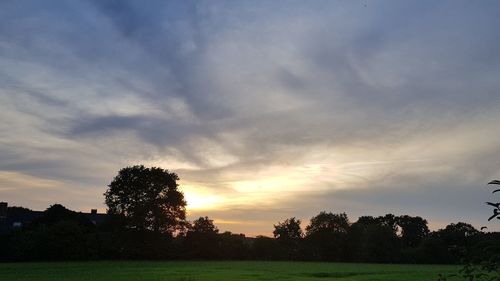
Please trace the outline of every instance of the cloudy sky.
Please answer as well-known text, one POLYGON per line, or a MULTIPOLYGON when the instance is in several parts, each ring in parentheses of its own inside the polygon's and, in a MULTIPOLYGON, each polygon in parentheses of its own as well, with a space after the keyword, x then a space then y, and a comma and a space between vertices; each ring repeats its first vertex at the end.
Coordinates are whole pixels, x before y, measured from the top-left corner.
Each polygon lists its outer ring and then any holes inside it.
POLYGON ((346 212, 353 222, 361 215, 408 214, 427 218, 433 230, 459 220, 499 230, 498 223, 485 221, 491 212, 483 202, 493 199, 487 182, 500 176, 500 2, 494 1, 129 1, 28 1, 8 0, 0 2, 0 195, 0 201, 40 210, 57 201, 74 210, 86 211, 96 207, 105 212, 103 193, 120 168, 136 164, 164 167, 179 174, 181 187, 187 198, 190 218, 208 214, 222 230, 255 234, 271 234, 273 223, 295 215, 306 222, 319 211, 346 212))

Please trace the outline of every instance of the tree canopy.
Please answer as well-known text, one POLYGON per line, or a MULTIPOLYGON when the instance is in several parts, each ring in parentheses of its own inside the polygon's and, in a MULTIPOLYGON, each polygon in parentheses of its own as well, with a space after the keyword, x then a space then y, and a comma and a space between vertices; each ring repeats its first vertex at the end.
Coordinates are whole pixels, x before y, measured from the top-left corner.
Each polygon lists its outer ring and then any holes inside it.
POLYGON ((124 218, 128 227, 140 230, 152 230, 157 232, 172 233, 177 230, 181 230, 185 228, 186 224, 186 203, 183 193, 179 191, 177 182, 179 178, 177 174, 169 172, 168 170, 156 167, 148 168, 142 165, 137 165, 121 169, 118 174, 108 186, 108 190, 104 193, 105 197, 105 202, 108 207, 108 213, 112 215, 118 215, 124 218))
POLYGON ((417 216, 415 217, 405 215, 398 217, 398 224, 401 228, 401 232, 403 243, 405 243, 409 246, 415 246, 419 244, 421 240, 427 236, 430 232, 427 225, 427 220, 417 216))
POLYGON ((323 211, 311 218, 310 223, 306 228, 306 237, 312 251, 317 257, 317 259, 324 260, 341 260, 344 255, 344 249, 346 244, 347 234, 350 226, 348 218, 345 213, 334 214, 330 212, 323 211))
POLYGON ((217 234, 219 231, 212 220, 206 216, 205 217, 201 217, 194 221, 191 227, 190 231, 200 233, 213 233, 217 234))
POLYGON ((349 221, 347 216, 345 213, 335 214, 328 212, 321 211, 316 217, 311 218, 310 224, 306 227, 306 231, 307 235, 312 235, 319 232, 323 231, 341 233, 347 233, 349 226, 349 221))
POLYGON ((283 222, 280 222, 276 225, 274 225, 275 230, 273 232, 274 237, 280 240, 293 240, 302 238, 303 234, 303 233, 300 226, 301 221, 300 220, 293 217, 291 218, 287 219, 283 222))
POLYGON ((35 219, 32 223, 34 225, 52 225, 57 223, 61 221, 72 221, 79 224, 83 226, 91 226, 92 224, 83 214, 68 209, 60 204, 53 204, 42 213, 44 214, 40 217, 35 219))

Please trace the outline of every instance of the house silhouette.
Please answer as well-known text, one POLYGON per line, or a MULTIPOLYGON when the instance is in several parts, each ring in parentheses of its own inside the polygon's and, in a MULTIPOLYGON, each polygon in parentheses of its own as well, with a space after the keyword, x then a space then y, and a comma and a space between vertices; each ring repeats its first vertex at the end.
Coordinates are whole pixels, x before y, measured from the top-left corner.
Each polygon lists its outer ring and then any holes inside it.
MULTIPOLYGON (((29 226, 32 221, 43 216, 44 212, 42 211, 36 211, 21 207, 9 207, 7 202, 0 202, 0 233, 9 232, 13 230, 23 228, 21 227, 29 226)), ((96 209, 91 209, 90 213, 81 212, 89 221, 95 225, 99 225, 106 221, 108 215, 103 213, 98 213, 96 209)))

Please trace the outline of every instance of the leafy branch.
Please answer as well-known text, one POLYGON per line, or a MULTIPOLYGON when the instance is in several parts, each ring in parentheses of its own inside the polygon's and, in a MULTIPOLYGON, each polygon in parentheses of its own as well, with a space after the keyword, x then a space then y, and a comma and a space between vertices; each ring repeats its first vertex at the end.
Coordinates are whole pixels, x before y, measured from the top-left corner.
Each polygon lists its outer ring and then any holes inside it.
MULTIPOLYGON (((494 207, 492 216, 488 218, 488 221, 490 221, 495 218, 500 219, 500 202, 492 203, 494 202, 486 202, 487 205, 494 207)), ((488 183, 489 184, 500 185, 500 181, 498 180, 494 180, 488 183)), ((495 189, 497 190, 492 191, 493 194, 500 191, 500 189, 495 189)))

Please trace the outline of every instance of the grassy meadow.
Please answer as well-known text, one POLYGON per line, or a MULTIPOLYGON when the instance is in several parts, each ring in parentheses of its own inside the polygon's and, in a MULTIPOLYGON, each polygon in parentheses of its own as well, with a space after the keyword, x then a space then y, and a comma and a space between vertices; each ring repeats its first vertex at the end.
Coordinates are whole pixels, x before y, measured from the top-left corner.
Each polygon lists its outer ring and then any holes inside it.
POLYGON ((179 281, 230 281, 277 280, 299 281, 312 280, 331 280, 354 281, 368 280, 372 281, 421 280, 436 280, 439 273, 450 273, 457 270, 459 266, 435 265, 408 265, 374 264, 333 263, 299 262, 272 262, 240 261, 192 262, 129 262, 112 261, 108 262, 70 262, 48 263, 10 263, 0 264, 0 280, 5 281, 99 281, 160 281, 164 280, 179 281))

